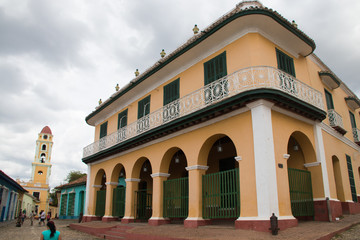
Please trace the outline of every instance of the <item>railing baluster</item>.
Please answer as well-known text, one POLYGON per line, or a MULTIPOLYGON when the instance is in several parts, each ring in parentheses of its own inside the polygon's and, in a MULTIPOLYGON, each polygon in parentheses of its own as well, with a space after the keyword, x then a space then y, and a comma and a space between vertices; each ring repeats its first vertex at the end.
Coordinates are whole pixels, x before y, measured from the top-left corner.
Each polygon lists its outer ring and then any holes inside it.
POLYGON ((105 149, 113 146, 155 128, 192 113, 206 107, 245 91, 258 88, 270 88, 282 91, 314 106, 319 109, 323 110, 324 106, 322 96, 320 92, 301 82, 292 76, 272 67, 260 66, 258 67, 251 67, 240 70, 217 80, 173 102, 166 105, 109 135, 87 146, 83 150, 83 157, 85 158, 105 149))

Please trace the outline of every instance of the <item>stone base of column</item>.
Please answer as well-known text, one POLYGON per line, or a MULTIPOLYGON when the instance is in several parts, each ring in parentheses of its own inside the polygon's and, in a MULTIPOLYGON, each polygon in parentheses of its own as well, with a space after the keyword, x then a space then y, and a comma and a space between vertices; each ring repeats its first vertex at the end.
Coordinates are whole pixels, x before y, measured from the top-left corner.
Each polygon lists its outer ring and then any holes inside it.
POLYGON ((196 228, 200 226, 211 225, 211 220, 207 219, 206 220, 202 218, 188 218, 184 220, 184 227, 189 228, 196 228))
POLYGON ((118 217, 108 216, 103 216, 102 218, 102 222, 108 222, 117 221, 118 219, 118 217))
POLYGON ((350 202, 341 202, 342 210, 344 214, 356 214, 360 213, 360 203, 350 202))
POLYGON ((127 224, 135 222, 134 221, 134 217, 124 217, 121 219, 121 223, 127 224))
MULTIPOLYGON (((327 202, 326 200, 316 200, 318 201, 314 201, 314 209, 315 213, 314 220, 319 221, 329 221, 329 216, 327 202)), ((332 217, 332 221, 335 221, 336 218, 341 216, 343 214, 342 205, 340 201, 333 200, 329 200, 332 217)))
MULTIPOLYGON (((271 232, 271 230, 269 230, 270 226, 270 216, 269 219, 265 219, 256 217, 239 217, 235 222, 235 228, 239 229, 252 230, 264 232, 271 232)), ((278 227, 280 230, 284 230, 288 228, 295 227, 298 225, 298 220, 291 216, 287 217, 279 217, 278 220, 278 227)))
POLYGON ((148 224, 152 226, 157 226, 165 224, 169 224, 171 222, 170 219, 160 218, 151 218, 148 220, 148 224))
POLYGON ((95 221, 99 221, 103 218, 97 216, 91 215, 84 215, 82 219, 82 222, 88 222, 95 221))

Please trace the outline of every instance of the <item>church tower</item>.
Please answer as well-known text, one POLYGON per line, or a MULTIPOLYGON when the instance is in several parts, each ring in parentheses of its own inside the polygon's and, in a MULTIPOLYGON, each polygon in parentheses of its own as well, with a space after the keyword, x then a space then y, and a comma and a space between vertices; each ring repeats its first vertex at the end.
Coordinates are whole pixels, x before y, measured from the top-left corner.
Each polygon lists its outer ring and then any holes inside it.
POLYGON ((45 126, 38 135, 38 138, 36 142, 36 145, 34 161, 32 163, 32 169, 31 178, 29 182, 19 182, 32 195, 38 200, 37 202, 35 211, 38 213, 42 210, 48 213, 49 209, 49 179, 51 172, 51 155, 53 143, 53 137, 51 129, 47 126, 45 126))

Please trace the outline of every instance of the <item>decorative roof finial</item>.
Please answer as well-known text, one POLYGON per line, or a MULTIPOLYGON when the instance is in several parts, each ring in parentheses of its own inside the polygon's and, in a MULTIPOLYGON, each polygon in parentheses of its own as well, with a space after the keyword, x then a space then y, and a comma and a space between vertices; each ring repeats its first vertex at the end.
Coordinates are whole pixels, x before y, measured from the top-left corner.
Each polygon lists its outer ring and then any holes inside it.
POLYGON ((134 71, 136 78, 139 74, 139 72, 137 68, 135 72, 134 71))
POLYGON ((160 54, 162 58, 164 58, 166 54, 163 48, 160 54))
POLYGON ((115 88, 117 92, 119 89, 119 84, 117 84, 115 88))
POLYGON ((199 29, 195 23, 195 25, 193 29, 194 34, 197 34, 199 31, 199 29))

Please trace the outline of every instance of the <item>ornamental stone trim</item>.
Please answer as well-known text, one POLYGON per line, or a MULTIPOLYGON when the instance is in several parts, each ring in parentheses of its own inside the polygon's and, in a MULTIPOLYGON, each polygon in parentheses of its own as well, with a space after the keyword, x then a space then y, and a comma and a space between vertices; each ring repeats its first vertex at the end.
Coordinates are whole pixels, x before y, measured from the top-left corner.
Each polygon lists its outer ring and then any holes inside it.
POLYGON ((193 166, 186 167, 184 168, 188 171, 195 170, 208 170, 209 166, 197 165, 193 165, 193 166))
POLYGON ((313 163, 308 163, 304 164, 304 167, 308 167, 306 168, 311 167, 317 166, 321 164, 321 162, 311 162, 313 163))
POLYGON ((156 173, 149 175, 153 178, 158 177, 168 177, 171 175, 167 173, 163 173, 159 172, 157 173, 156 173))
POLYGON ((125 179, 126 182, 139 182, 142 180, 134 178, 128 178, 130 179, 125 179))

